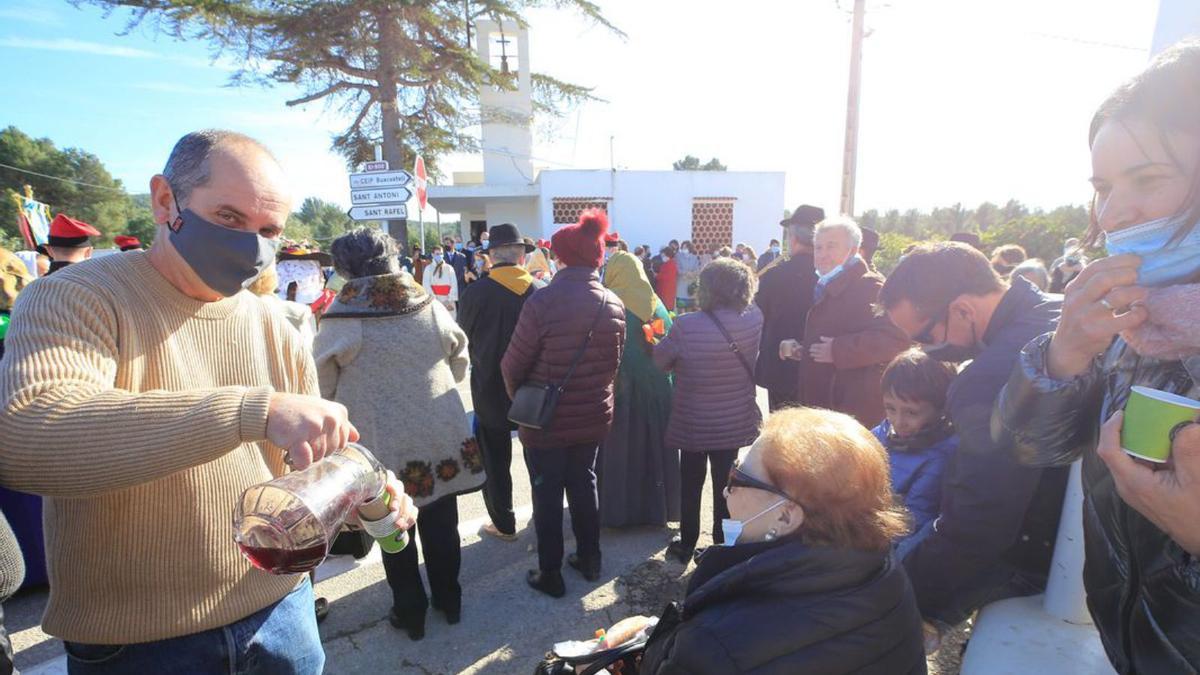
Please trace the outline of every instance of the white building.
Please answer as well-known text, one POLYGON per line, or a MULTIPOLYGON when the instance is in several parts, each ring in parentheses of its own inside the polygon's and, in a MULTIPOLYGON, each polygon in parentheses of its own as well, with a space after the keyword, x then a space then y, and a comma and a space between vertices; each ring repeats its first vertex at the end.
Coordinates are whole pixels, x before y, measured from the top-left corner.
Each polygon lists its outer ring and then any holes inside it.
POLYGON ((595 206, 607 210, 613 228, 632 246, 648 244, 656 249, 672 239, 695 241, 702 251, 743 241, 761 252, 769 240, 780 236, 779 222, 784 210, 784 173, 775 172, 653 171, 611 170, 543 170, 536 173, 532 164, 531 85, 527 64, 528 32, 514 23, 477 22, 478 55, 498 69, 515 74, 516 90, 487 89, 481 92, 483 172, 455 172, 452 186, 429 186, 429 202, 442 213, 458 213, 473 235, 487 227, 506 222, 514 223, 528 236, 547 239, 562 225, 576 222, 581 210, 595 206))

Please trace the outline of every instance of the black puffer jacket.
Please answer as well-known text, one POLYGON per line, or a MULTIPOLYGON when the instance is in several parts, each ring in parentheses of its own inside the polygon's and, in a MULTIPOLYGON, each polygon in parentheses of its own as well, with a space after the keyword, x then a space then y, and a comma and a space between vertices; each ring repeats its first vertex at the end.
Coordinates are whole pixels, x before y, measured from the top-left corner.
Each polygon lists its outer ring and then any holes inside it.
POLYGON ((1045 359, 1051 336, 1044 336, 1028 344, 997 405, 997 421, 1015 435, 1022 461, 1039 466, 1064 466, 1082 456, 1086 558, 1084 573, 1089 609, 1114 668, 1121 673, 1200 673, 1200 563, 1120 498, 1106 465, 1095 452, 1100 424, 1125 405, 1131 386, 1142 385, 1195 398, 1200 394, 1200 356, 1183 361, 1161 361, 1139 356, 1118 339, 1087 374, 1066 383, 1049 377, 1045 359))
POLYGON ((774 542, 710 548, 702 557, 681 607, 670 606, 647 645, 639 673, 643 675, 729 675, 743 673, 788 675, 849 673, 895 675, 926 672, 920 616, 905 573, 889 553, 810 547, 794 539, 774 542))

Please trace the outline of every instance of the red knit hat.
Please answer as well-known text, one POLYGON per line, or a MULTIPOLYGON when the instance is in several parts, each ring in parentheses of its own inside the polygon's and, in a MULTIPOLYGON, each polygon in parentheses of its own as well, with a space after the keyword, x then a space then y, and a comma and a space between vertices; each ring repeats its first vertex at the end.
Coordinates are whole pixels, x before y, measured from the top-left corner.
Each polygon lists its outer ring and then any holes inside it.
POLYGON ((605 210, 593 208, 582 212, 577 224, 563 227, 552 236, 552 248, 558 259, 568 266, 599 268, 603 263, 604 253, 603 239, 610 225, 605 210))

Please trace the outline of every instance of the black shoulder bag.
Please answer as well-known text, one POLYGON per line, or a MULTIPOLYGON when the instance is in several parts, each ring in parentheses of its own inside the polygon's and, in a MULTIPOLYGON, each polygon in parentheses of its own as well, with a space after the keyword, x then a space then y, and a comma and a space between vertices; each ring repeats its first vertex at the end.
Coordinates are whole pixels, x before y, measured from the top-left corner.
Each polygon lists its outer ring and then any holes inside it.
POLYGON ((584 355, 588 346, 592 340, 597 323, 607 304, 607 292, 596 314, 583 344, 576 353, 568 371, 559 384, 527 382, 521 385, 514 394, 508 414, 509 421, 524 427, 540 430, 549 427, 554 418, 556 408, 560 397, 584 355))
POLYGON ((743 366, 746 370, 752 381, 754 380, 754 369, 743 352, 741 352, 736 342, 716 316, 714 312, 704 312, 711 319, 727 342, 731 351, 736 355, 743 366))

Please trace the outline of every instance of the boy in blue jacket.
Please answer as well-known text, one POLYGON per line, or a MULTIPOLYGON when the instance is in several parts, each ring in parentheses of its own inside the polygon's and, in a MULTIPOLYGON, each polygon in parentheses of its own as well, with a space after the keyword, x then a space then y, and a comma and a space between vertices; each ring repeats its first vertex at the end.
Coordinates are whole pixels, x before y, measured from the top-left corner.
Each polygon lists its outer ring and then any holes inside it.
POLYGON ((957 374, 953 366, 930 357, 918 348, 899 354, 889 365, 882 376, 881 386, 886 419, 872 431, 888 451, 893 489, 913 516, 912 532, 897 543, 897 557, 902 560, 909 550, 926 535, 938 516, 942 493, 942 481, 947 462, 958 446, 958 439, 944 411, 948 388, 957 374))

